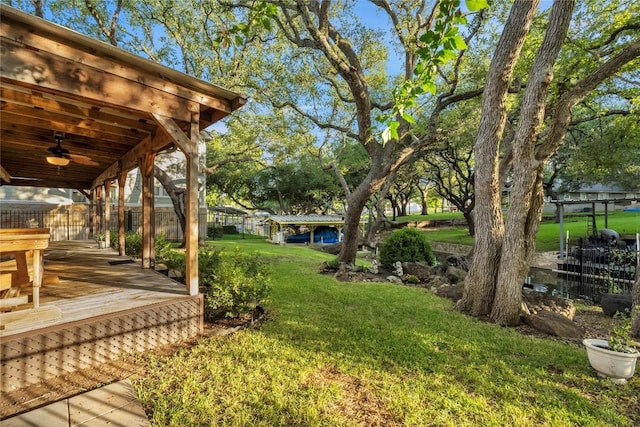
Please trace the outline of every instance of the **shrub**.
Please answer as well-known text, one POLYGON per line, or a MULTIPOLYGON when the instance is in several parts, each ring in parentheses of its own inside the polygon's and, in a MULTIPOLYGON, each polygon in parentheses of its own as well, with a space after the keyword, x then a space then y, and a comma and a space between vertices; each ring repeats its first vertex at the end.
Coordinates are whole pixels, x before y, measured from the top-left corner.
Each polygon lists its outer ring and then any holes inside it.
POLYGON ((199 260, 200 279, 202 283, 209 286, 206 302, 206 311, 208 316, 213 317, 223 316, 230 317, 237 317, 251 312, 258 304, 266 299, 270 291, 270 286, 268 266, 258 255, 243 253, 237 250, 231 254, 223 254, 219 251, 207 248, 200 251, 199 260))
POLYGON ((416 276, 414 275, 408 274, 403 277, 404 282, 408 284, 418 284, 420 283, 420 279, 416 276))
POLYGON ((380 249, 379 257, 382 265, 387 268, 392 267, 395 262, 426 262, 430 265, 435 265, 435 257, 428 241, 425 235, 414 228, 404 228, 394 232, 389 238, 387 238, 380 249))
POLYGON ((340 266, 340 261, 338 257, 337 257, 327 261, 327 267, 331 269, 335 269, 337 270, 340 266))
MULTIPOLYGON (((142 236, 140 233, 128 232, 125 235, 125 254, 133 258, 141 258, 142 254, 142 236)), ((155 237, 155 244, 156 258, 161 260, 163 263, 171 256, 175 253, 172 242, 167 240, 163 234, 155 237)), ((119 249, 118 235, 117 231, 112 231, 110 234, 110 241, 111 247, 117 250, 119 249)))
MULTIPOLYGON (((142 237, 139 233, 127 232, 125 235, 125 254, 131 257, 136 258, 140 258, 142 254, 142 237)), ((116 231, 110 233, 110 239, 111 245, 115 250, 119 249, 118 234, 116 231)))
POLYGON ((186 268, 185 263, 185 256, 184 252, 175 250, 173 243, 165 238, 164 233, 155 238, 155 246, 156 262, 165 264, 169 270, 177 270, 184 273, 186 268))
POLYGON ((222 227, 222 230, 223 234, 239 234, 239 233, 235 225, 226 225, 222 227))
POLYGON ((207 228, 207 237, 211 239, 220 238, 222 237, 224 233, 222 227, 218 226, 209 225, 207 228))

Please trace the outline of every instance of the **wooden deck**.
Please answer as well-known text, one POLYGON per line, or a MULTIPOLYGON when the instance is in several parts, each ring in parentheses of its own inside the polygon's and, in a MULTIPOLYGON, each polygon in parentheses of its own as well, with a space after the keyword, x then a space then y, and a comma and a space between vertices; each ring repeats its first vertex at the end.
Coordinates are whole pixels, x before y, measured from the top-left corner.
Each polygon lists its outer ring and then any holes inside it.
MULTIPOLYGON (((155 271, 142 269, 138 263, 121 263, 131 261, 129 257, 121 257, 112 249, 99 249, 95 241, 64 241, 51 243, 44 255, 45 265, 45 284, 41 287, 40 303, 42 308, 57 307, 61 312, 62 318, 40 322, 36 321, 19 327, 7 325, 6 329, 0 331, 0 337, 59 324, 91 318, 101 315, 130 309, 184 297, 187 293, 184 286, 155 271), (58 283, 50 283, 57 275, 58 283), (109 262, 120 263, 113 265, 109 262)), ((23 293, 30 293, 30 288, 23 288, 23 293)))
POLYGON ((184 286, 155 271, 142 269, 138 263, 131 263, 129 258, 119 256, 113 249, 98 249, 96 241, 72 241, 68 242, 53 242, 45 252, 45 280, 40 292, 40 310, 46 313, 58 311, 59 315, 52 319, 49 313, 40 320, 35 312, 25 320, 5 325, 6 329, 0 331, 0 355, 2 359, 2 392, 10 386, 14 389, 111 359, 125 352, 145 351, 158 346, 182 340, 198 334, 202 329, 202 296, 189 296, 184 286))

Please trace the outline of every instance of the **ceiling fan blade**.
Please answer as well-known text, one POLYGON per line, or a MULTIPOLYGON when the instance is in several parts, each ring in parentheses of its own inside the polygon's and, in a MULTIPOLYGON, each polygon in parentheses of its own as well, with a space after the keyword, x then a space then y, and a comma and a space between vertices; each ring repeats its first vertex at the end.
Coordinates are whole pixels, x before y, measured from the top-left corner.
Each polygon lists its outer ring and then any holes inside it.
POLYGON ((68 154, 71 160, 79 164, 90 166, 97 166, 100 164, 97 162, 93 161, 90 157, 82 155, 76 154, 68 154))
POLYGON ((43 181, 43 179, 39 178, 28 177, 12 176, 11 175, 11 180, 14 181, 43 181))

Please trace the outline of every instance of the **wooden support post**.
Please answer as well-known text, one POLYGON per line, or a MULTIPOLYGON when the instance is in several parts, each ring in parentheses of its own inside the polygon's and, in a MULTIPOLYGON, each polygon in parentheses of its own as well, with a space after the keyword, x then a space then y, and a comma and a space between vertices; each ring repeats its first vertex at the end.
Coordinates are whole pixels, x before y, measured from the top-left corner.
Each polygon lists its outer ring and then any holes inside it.
POLYGON ((94 234, 95 222, 96 218, 95 217, 96 212, 95 209, 95 189, 91 189, 90 193, 89 202, 89 233, 92 238, 94 234))
POLYGON ((99 233, 103 232, 103 228, 102 205, 102 192, 103 186, 99 186, 95 188, 95 196, 96 201, 95 206, 95 215, 94 232, 99 233))
POLYGON ((143 188, 142 195, 142 214, 143 218, 142 231, 142 268, 151 269, 155 269, 155 261, 154 240, 155 228, 154 205, 154 176, 153 171, 154 167, 155 153, 148 153, 141 159, 140 166, 140 170, 142 177, 143 188))
POLYGON ((198 271, 198 241, 199 237, 198 216, 199 205, 198 200, 198 176, 199 172, 198 163, 199 123, 199 113, 195 112, 191 115, 190 131, 188 137, 173 119, 157 114, 153 114, 154 119, 163 130, 176 144, 185 155, 186 161, 186 181, 187 185, 186 196, 186 234, 185 238, 186 256, 185 284, 190 295, 195 295, 199 294, 198 271))
POLYGON ((111 188, 112 182, 109 180, 107 180, 104 185, 105 190, 104 205, 105 206, 104 213, 104 220, 105 228, 104 226, 105 240, 105 247, 110 247, 110 240, 111 218, 111 188))
POLYGON ((189 151, 184 153, 187 160, 186 180, 187 182, 186 205, 186 225, 187 233, 185 241, 186 243, 186 254, 187 260, 186 264, 185 281, 189 295, 197 295, 199 292, 198 264, 199 218, 199 206, 198 199, 199 191, 198 186, 199 164, 198 148, 199 136, 199 114, 192 113, 190 128, 190 138, 189 151))
POLYGON ((127 175, 127 171, 120 170, 118 174, 118 251, 120 256, 124 256, 126 254, 125 249, 125 198, 124 193, 127 175))

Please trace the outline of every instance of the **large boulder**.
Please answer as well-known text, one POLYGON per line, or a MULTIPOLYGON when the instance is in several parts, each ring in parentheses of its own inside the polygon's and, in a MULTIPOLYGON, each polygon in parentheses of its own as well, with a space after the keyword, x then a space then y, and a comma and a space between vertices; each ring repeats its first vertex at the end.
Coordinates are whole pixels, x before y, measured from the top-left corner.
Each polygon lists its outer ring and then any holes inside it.
POLYGON ((339 243, 318 245, 317 248, 319 250, 333 255, 337 255, 340 253, 342 246, 342 242, 337 242, 339 243))
POLYGON ((403 282, 401 278, 397 276, 391 275, 389 276, 387 276, 386 279, 388 282, 401 285, 403 282))
POLYGON ((451 255, 446 257, 446 264, 449 266, 456 267, 466 271, 469 271, 469 266, 470 264, 469 259, 467 256, 459 255, 451 255))
POLYGON ((430 266, 424 262, 406 262, 402 263, 403 273, 407 275, 411 275, 415 276, 423 282, 434 276, 435 272, 434 268, 430 266))
POLYGON ((434 289, 438 288, 442 286, 448 286, 451 284, 449 280, 446 277, 438 275, 435 275, 430 278, 428 282, 429 286, 434 289))
POLYGON ((466 271, 461 268, 456 267, 452 266, 448 266, 446 270, 445 275, 450 282, 455 284, 463 282, 467 275, 467 271, 466 271))
POLYGON ((575 323, 561 314, 554 312, 543 310, 535 314, 525 314, 521 316, 523 320, 526 324, 539 331, 547 334, 565 338, 572 338, 579 339, 584 337, 585 331, 575 323))
POLYGON ((613 317, 619 312, 625 315, 631 314, 632 304, 632 298, 631 294, 626 295, 622 294, 606 294, 601 297, 600 304, 604 313, 608 316, 613 317))
POLYGON ((436 288, 435 292, 438 296, 446 298, 451 300, 455 303, 462 298, 463 293, 464 289, 464 285, 461 283, 450 285, 443 285, 436 288))

